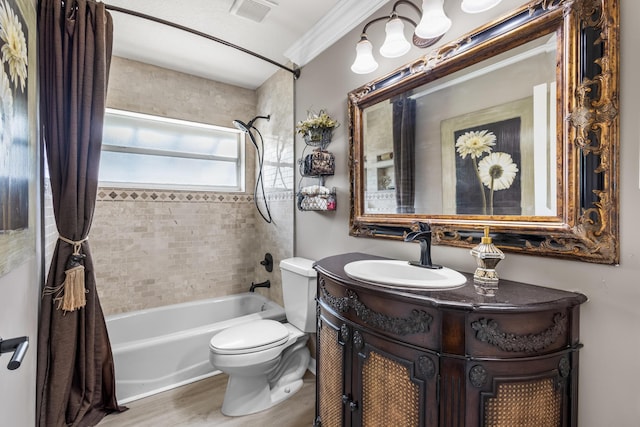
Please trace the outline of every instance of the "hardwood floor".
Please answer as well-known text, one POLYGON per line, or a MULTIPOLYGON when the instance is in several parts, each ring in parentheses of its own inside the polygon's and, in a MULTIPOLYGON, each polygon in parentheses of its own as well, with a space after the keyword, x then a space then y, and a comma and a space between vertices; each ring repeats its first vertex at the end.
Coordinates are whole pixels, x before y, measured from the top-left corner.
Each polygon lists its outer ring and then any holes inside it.
POLYGON ((152 426, 157 427, 172 426, 213 426, 236 427, 256 426, 267 427, 312 427, 315 409, 315 376, 307 372, 302 389, 286 401, 268 410, 256 414, 240 417, 227 417, 220 412, 227 381, 227 375, 221 374, 184 386, 126 404, 129 409, 122 413, 108 415, 99 423, 99 427, 131 427, 152 426))

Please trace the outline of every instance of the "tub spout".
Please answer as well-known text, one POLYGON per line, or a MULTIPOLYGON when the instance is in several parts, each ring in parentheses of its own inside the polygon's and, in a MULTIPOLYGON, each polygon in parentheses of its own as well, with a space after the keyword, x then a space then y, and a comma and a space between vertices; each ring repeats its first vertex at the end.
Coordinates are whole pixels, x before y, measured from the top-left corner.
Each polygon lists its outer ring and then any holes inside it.
POLYGON ((256 288, 262 287, 266 288, 270 288, 270 281, 268 280, 265 281, 260 283, 251 283, 250 292, 254 292, 256 288))

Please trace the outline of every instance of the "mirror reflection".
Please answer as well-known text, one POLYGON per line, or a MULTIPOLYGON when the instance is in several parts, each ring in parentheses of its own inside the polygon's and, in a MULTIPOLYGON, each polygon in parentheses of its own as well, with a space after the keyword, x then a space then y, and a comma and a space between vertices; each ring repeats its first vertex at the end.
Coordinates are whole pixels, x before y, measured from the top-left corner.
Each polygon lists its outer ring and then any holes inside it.
POLYGON ((364 214, 382 214, 473 215, 506 216, 505 220, 517 220, 521 216, 558 217, 560 210, 557 200, 562 200, 561 166, 557 162, 560 143, 557 139, 556 77, 557 43, 555 33, 550 33, 509 51, 396 96, 364 108, 362 113, 364 214))
POLYGON ((401 239, 421 222, 430 224, 434 244, 469 248, 481 242, 483 227, 490 227, 493 242, 503 250, 535 255, 559 257, 599 263, 615 263, 619 260, 618 227, 619 192, 617 187, 619 138, 618 5, 587 0, 531 1, 498 20, 487 24, 349 92, 351 206, 350 236, 401 239))

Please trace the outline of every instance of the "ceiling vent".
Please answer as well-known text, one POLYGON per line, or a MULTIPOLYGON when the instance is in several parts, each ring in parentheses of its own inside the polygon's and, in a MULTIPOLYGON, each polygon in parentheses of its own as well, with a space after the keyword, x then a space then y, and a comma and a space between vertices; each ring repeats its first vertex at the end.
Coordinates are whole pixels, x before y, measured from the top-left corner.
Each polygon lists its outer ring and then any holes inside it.
POLYGON ((238 16, 260 23, 264 19, 271 9, 273 7, 278 5, 278 2, 274 0, 235 0, 231 7, 230 12, 232 14, 238 16))

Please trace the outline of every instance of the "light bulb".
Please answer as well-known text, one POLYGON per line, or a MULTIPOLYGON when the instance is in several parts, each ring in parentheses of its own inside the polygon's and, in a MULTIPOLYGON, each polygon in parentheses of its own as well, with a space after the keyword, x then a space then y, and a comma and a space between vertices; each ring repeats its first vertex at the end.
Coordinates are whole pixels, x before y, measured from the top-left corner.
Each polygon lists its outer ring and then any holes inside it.
POLYGON ((423 0, 422 7, 423 11, 421 20, 415 30, 415 35, 424 39, 431 39, 439 37, 448 31, 452 23, 445 13, 443 7, 444 0, 423 0))
POLYGON ((360 41, 356 44, 356 57, 351 69, 355 74, 367 74, 374 71, 378 68, 378 64, 375 60, 372 53, 373 47, 367 38, 365 34, 363 34, 360 41))
POLYGON ((385 28, 386 36, 385 40, 380 49, 380 54, 385 57, 390 58, 400 57, 408 52, 412 46, 406 39, 404 33, 404 24, 401 19, 395 16, 388 21, 385 28))
POLYGON ((462 0, 461 7, 462 10, 467 13, 480 13, 488 10, 498 5, 502 0, 462 0))

